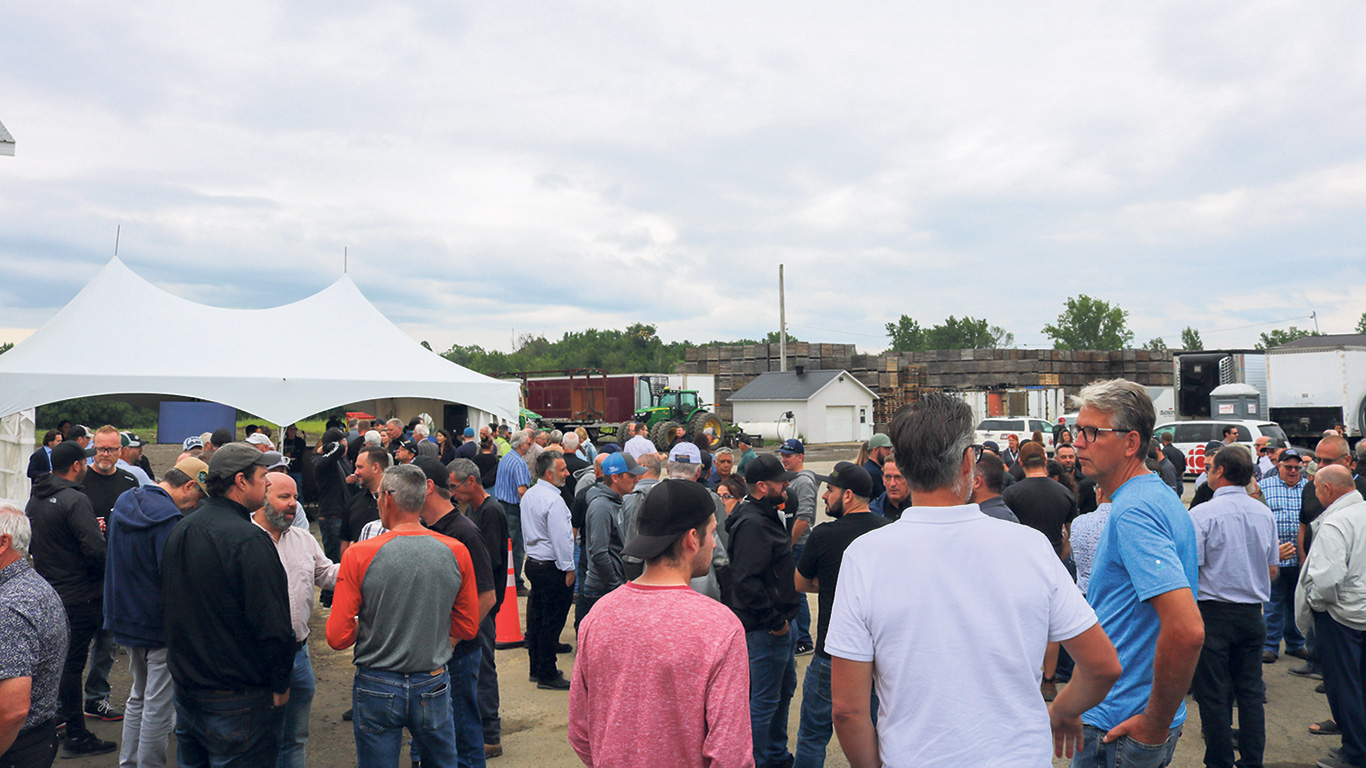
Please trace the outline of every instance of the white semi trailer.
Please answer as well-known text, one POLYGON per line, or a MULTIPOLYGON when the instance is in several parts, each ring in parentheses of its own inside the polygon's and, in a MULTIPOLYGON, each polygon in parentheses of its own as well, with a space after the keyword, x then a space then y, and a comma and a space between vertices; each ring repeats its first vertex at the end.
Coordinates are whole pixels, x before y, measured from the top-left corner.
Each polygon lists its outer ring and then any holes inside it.
POLYGON ((1366 336, 1361 333, 1307 337, 1267 351, 1267 372, 1270 418, 1280 424, 1293 442, 1312 446, 1323 432, 1340 424, 1345 425, 1349 441, 1354 443, 1366 434, 1366 336))

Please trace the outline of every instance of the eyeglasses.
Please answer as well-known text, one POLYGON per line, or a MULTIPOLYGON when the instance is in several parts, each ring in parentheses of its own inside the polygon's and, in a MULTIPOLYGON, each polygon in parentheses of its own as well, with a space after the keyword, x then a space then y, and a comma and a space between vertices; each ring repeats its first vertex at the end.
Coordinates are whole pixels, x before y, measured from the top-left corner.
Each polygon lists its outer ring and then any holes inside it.
POLYGON ((737 498, 733 494, 727 493, 718 493, 717 496, 723 500, 731 500, 737 498))
POLYGON ((973 450, 973 458, 974 462, 980 460, 983 452, 983 446, 978 444, 974 444, 969 446, 966 450, 973 450))
POLYGON ((1298 472, 1302 470, 1302 465, 1292 465, 1287 463, 1281 465, 1284 469, 1295 472, 1298 472))
POLYGON ((1093 426, 1083 426, 1077 425, 1077 437, 1084 440, 1088 443, 1094 443, 1099 433, 1113 433, 1119 435, 1126 434, 1136 430, 1129 430, 1106 428, 1101 428, 1093 426))
POLYGON ((119 452, 121 449, 121 447, 97 447, 94 449, 96 453, 107 454, 111 454, 119 452))
POLYGON ((1323 465, 1335 463, 1342 460, 1348 455, 1344 454, 1331 459, 1327 458, 1315 457, 1315 461, 1322 466, 1323 465))

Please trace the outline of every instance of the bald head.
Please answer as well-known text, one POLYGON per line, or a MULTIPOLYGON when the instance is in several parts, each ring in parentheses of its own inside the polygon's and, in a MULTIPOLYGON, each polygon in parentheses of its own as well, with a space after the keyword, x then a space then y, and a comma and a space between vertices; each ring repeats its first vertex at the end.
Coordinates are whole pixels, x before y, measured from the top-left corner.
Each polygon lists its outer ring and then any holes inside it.
POLYGON ((1320 502, 1326 508, 1343 496, 1356 490, 1351 472, 1344 467, 1335 464, 1321 468, 1316 474, 1314 479, 1316 496, 1320 502))
POLYGON ((602 466, 605 461, 611 454, 604 452, 599 452, 594 459, 594 468, 595 476, 599 478, 603 477, 602 466))
POLYGON ((1319 441, 1315 449, 1315 459, 1318 463, 1321 471, 1323 467, 1330 464, 1334 465, 1351 466, 1351 449, 1346 440, 1335 434, 1319 441))
POLYGON ((291 476, 283 472, 271 472, 266 475, 268 493, 287 492, 297 496, 297 484, 291 476))

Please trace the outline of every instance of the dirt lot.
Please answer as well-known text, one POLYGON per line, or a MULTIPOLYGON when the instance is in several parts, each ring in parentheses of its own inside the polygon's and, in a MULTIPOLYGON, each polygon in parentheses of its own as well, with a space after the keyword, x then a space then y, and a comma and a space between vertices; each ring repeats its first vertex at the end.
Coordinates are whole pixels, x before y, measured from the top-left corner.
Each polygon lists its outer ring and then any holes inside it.
MULTIPOLYGON (((540 690, 527 681, 527 655, 523 649, 498 651, 505 755, 490 762, 497 768, 568 768, 581 764, 566 741, 567 692, 540 690)), ((1329 717, 1326 699, 1313 692, 1316 682, 1291 676, 1286 672, 1300 660, 1284 657, 1278 663, 1263 667, 1268 696, 1266 765, 1270 768, 1310 766, 1340 739, 1309 735, 1306 725, 1329 717)), ((351 652, 330 650, 322 636, 327 610, 318 605, 315 610, 310 646, 318 682, 309 748, 309 765, 324 768, 347 768, 355 764, 351 723, 341 721, 341 714, 350 706, 351 652)), ((1196 707, 1188 697, 1189 718, 1173 766, 1189 768, 1202 765, 1203 750, 1196 707)), ((854 454, 850 446, 819 446, 810 450, 807 467, 823 474, 836 462, 854 454)), ((115 701, 121 703, 128 693, 128 657, 120 654, 111 677, 115 701)), ((63 766, 116 766, 116 754, 62 762, 63 766)), ((120 740, 120 724, 92 722, 91 728, 102 738, 120 740)), ((801 690, 791 703, 790 746, 795 746, 801 690)), ((834 740, 827 754, 827 765, 836 767, 848 764, 834 740)), ((962 660, 946 659, 944 663, 957 664, 964 675, 973 673, 967 653, 962 660)), ((572 669, 573 654, 560 656, 561 669, 568 675, 572 669)), ((170 460, 153 456, 154 466, 159 472, 170 460)), ((810 658, 798 658, 799 681, 810 658)), ((572 626, 562 634, 562 641, 574 643, 572 626)), ((519 600, 520 616, 525 616, 525 598, 519 600)), ((810 600, 813 615, 817 609, 814 594, 810 600)), ((1066 765, 1066 760, 1057 760, 1056 766, 1066 765)))

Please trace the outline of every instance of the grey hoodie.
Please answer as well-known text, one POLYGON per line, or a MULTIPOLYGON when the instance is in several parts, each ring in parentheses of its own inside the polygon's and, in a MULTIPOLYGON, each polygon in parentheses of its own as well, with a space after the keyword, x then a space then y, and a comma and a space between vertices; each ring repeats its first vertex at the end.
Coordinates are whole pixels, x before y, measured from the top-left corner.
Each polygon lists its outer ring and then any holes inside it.
POLYGON ((621 520, 622 497, 604 483, 591 486, 586 492, 587 506, 584 531, 584 562, 586 571, 582 588, 589 595, 603 595, 626 582, 625 572, 621 554, 623 539, 621 520))

